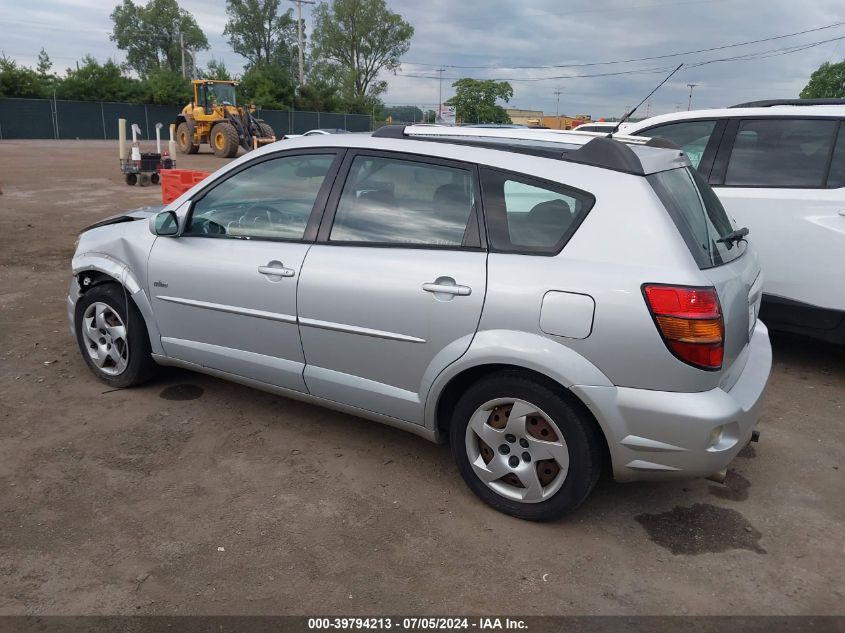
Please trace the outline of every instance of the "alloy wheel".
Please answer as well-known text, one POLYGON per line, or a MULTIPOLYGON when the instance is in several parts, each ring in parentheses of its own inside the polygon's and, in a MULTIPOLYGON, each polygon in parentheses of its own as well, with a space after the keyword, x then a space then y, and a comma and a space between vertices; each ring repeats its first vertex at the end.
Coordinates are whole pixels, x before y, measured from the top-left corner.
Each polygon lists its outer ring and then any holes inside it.
POLYGON ((112 307, 102 302, 95 302, 86 308, 82 318, 81 331, 86 350, 90 358, 100 371, 107 375, 116 376, 122 373, 127 367, 129 358, 129 349, 127 335, 127 329, 122 319, 112 307))

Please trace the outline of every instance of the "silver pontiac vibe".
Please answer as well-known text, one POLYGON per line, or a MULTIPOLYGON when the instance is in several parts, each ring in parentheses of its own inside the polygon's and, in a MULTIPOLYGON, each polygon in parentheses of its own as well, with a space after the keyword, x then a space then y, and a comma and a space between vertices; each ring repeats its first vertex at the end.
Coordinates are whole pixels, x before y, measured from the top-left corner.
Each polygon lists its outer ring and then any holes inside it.
POLYGON ((460 473, 474 493, 496 509, 529 520, 548 520, 578 506, 588 496, 605 464, 619 481, 717 476, 753 437, 772 360, 767 329, 757 318, 763 282, 751 235, 732 224, 715 195, 677 148, 645 139, 522 129, 387 126, 375 133, 304 137, 266 146, 226 165, 166 207, 142 209, 102 221, 82 232, 73 260, 67 315, 85 361, 101 381, 122 388, 150 379, 158 365, 180 366, 399 427, 435 441, 448 439, 460 473))

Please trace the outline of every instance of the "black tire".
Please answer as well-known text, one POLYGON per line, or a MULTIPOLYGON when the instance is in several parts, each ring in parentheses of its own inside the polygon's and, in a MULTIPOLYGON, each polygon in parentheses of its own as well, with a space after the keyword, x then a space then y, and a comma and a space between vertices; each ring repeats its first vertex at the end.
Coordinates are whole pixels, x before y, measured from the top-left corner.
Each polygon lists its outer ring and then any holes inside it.
POLYGON ((212 128, 209 139, 210 144, 215 156, 225 158, 231 158, 237 155, 239 145, 239 139, 237 131, 231 123, 223 122, 217 124, 212 128))
POLYGON ((138 385, 148 380, 155 374, 157 366, 152 358, 148 333, 142 316, 133 301, 129 300, 124 288, 116 283, 105 283, 92 288, 79 298, 75 307, 74 330, 80 351, 86 363, 97 378, 114 388, 124 388, 138 385), (119 316, 126 328, 126 339, 128 343, 127 361, 125 369, 116 375, 108 374, 93 361, 86 346, 86 341, 82 332, 86 310, 97 302, 105 304, 119 316))
POLYGON ((177 127, 176 140, 179 151, 184 154, 196 154, 199 149, 199 144, 194 144, 190 128, 186 122, 181 122, 177 127))
POLYGON ((260 122, 259 127, 262 138, 275 138, 275 133, 272 127, 268 124, 264 122, 260 122))
POLYGON ((155 185, 158 185, 160 182, 160 177, 159 173, 152 173, 150 176, 150 182, 155 185))
POLYGON ((450 429, 451 450, 461 476, 475 494, 493 508, 511 516, 532 521, 546 521, 555 519, 576 508, 586 499, 598 480, 602 467, 602 445, 595 423, 579 407, 557 393, 552 387, 521 372, 508 370, 493 374, 472 385, 460 399, 454 409, 450 429), (561 432, 569 452, 569 468, 559 489, 549 499, 533 503, 522 502, 504 497, 489 487, 475 473, 470 463, 465 440, 470 418, 483 404, 501 398, 512 398, 526 401, 538 407, 548 415, 561 432))
POLYGON ((136 185, 138 181, 138 177, 137 174, 133 173, 128 173, 130 174, 126 174, 125 180, 127 185, 132 186, 136 185))

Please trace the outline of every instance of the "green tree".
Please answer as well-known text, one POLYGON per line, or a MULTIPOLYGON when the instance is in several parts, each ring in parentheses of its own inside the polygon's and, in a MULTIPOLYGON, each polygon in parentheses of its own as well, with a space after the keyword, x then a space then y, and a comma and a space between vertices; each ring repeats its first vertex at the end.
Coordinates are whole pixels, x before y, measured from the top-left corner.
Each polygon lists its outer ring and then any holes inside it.
POLYGON ((289 109, 294 101, 294 85, 290 74, 288 70, 276 64, 257 64, 250 67, 240 80, 239 89, 241 103, 252 103, 264 108, 277 109, 289 109))
POLYGON ((183 106, 193 99, 191 81, 181 76, 182 74, 163 68, 149 73, 144 82, 144 86, 147 102, 158 104, 183 106))
POLYGON ((45 76, 49 75, 52 68, 52 63, 48 55, 43 47, 42 47, 38 55, 37 71, 39 75, 45 76))
POLYGON ((110 59, 101 65, 93 56, 85 55, 79 68, 68 68, 65 77, 57 86, 57 97, 63 99, 93 101, 139 101, 144 99, 143 88, 140 82, 123 75, 120 66, 110 59))
POLYGON ((437 114, 434 110, 427 110, 424 114, 424 122, 427 123, 432 124, 436 122, 436 118, 437 114))
POLYGON ((495 102, 500 99, 507 103, 513 95, 513 89, 507 81, 497 82, 493 80, 480 80, 468 78, 462 78, 451 85, 456 89, 456 95, 445 103, 455 107, 457 118, 463 123, 510 123, 510 119, 504 109, 495 102))
POLYGON ((422 110, 416 106, 394 106, 390 107, 386 107, 382 110, 385 117, 391 117, 394 122, 420 122, 423 120, 424 114, 422 110))
POLYGON ((213 59, 208 62, 207 68, 202 73, 204 78, 209 79, 225 80, 226 81, 232 80, 232 77, 228 71, 223 61, 213 59))
MULTIPOLYGON (((116 42, 119 49, 127 51, 127 65, 136 71, 142 78, 159 69, 164 68, 174 72, 181 72, 182 64, 182 52, 180 35, 184 42, 185 48, 193 51, 209 49, 207 39, 194 18, 189 12, 179 7, 176 0, 151 0, 145 5, 135 4, 130 0, 123 0, 122 4, 117 5, 110 16, 115 26, 110 39, 116 42)), ((186 65, 190 58, 186 52, 186 65)))
POLYGON ((387 89, 387 81, 377 79, 381 71, 396 71, 400 65, 400 59, 408 50, 415 29, 399 15, 390 11, 383 0, 333 0, 329 3, 321 2, 313 11, 313 57, 320 60, 324 68, 318 71, 322 74, 329 72, 336 76, 348 108, 366 112, 382 105, 377 97, 387 89))
POLYGON ((0 97, 39 98, 45 98, 49 96, 47 87, 42 76, 31 68, 20 66, 13 60, 3 55, 0 59, 0 97))
POLYGON ((228 18, 224 31, 233 50, 248 60, 248 66, 274 63, 289 68, 293 58, 297 53, 297 27, 292 8, 280 13, 281 0, 227 0, 226 7, 228 18))
POLYGON ((799 97, 803 99, 824 98, 841 98, 845 97, 845 61, 832 64, 828 62, 823 63, 811 76, 809 81, 805 87, 800 93, 799 97))
POLYGON ((312 79, 307 84, 300 86, 295 99, 295 105, 296 109, 303 110, 328 112, 341 110, 343 104, 337 90, 336 86, 317 79, 316 81, 312 79))

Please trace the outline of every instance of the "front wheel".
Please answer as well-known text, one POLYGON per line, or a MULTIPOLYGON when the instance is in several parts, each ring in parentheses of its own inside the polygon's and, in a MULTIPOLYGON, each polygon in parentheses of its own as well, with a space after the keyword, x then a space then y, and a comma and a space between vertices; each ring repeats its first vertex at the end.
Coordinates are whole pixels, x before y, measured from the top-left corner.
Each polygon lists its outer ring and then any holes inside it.
POLYGON ((518 372, 502 372, 484 379, 469 388, 455 407, 450 430, 451 449, 462 477, 475 494, 497 510, 522 519, 544 521, 556 518, 580 505, 592 490, 601 472, 601 446, 594 423, 581 410, 548 386, 518 372))
POLYGON ((75 331, 78 344, 84 360, 91 370, 99 379, 113 387, 122 388, 137 385, 149 379, 154 373, 156 365, 152 359, 149 339, 143 318, 135 305, 128 297, 124 288, 114 282, 93 287, 78 299, 75 309, 75 331))
POLYGON ((197 154, 200 145, 195 143, 190 128, 186 122, 183 122, 178 124, 176 138, 179 151, 184 154, 197 154))
POLYGON ((210 139, 210 144, 216 157, 231 158, 237 154, 240 145, 239 140, 238 133, 235 128, 231 123, 223 122, 215 125, 211 132, 210 139))

